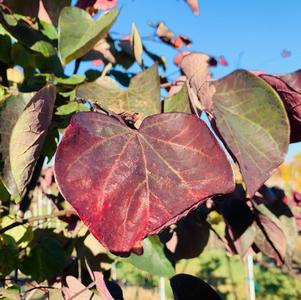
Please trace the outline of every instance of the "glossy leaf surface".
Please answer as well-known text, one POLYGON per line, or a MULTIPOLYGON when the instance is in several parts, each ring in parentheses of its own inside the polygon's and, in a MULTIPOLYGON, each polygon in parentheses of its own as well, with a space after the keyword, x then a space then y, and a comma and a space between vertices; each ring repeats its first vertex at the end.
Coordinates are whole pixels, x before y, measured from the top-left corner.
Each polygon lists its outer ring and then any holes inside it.
POLYGON ((265 82, 249 72, 242 70, 238 70, 219 80, 213 82, 216 92, 213 97, 212 113, 213 113, 218 131, 235 158, 238 162, 244 180, 247 186, 247 196, 251 197, 270 176, 272 171, 280 165, 283 161, 288 149, 290 128, 287 115, 285 109, 281 100, 275 91, 265 82))
POLYGON ((231 192, 234 188, 234 182, 231 166, 219 144, 204 122, 192 115, 181 113, 174 113, 155 115, 145 119, 138 131, 127 128, 114 118, 96 113, 87 113, 83 112, 75 115, 65 133, 56 155, 55 166, 56 180, 63 195, 71 203, 90 230, 99 241, 111 251, 119 253, 127 253, 132 250, 141 250, 141 242, 146 236, 155 234, 185 215, 203 200, 212 195, 231 192))

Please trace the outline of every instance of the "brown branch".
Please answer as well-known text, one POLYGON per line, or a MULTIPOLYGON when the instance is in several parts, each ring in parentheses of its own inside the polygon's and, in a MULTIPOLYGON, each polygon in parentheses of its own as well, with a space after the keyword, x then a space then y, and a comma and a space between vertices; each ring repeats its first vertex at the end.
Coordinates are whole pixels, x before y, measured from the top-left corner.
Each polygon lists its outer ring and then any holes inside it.
POLYGON ((38 216, 33 217, 21 220, 22 221, 17 221, 1 229, 0 230, 0 234, 2 234, 11 229, 21 225, 28 224, 32 224, 37 221, 54 218, 62 216, 69 216, 74 215, 77 213, 75 211, 70 209, 66 209, 66 210, 57 211, 53 213, 48 215, 38 216))

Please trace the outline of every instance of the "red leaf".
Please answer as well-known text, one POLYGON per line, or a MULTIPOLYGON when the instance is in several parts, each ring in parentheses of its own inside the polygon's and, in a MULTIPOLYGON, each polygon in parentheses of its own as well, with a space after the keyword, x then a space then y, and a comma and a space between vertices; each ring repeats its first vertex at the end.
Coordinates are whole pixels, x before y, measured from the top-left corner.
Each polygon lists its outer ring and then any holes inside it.
POLYGON ((228 66, 229 65, 227 60, 226 60, 224 56, 220 56, 218 59, 218 63, 223 66, 228 66))
POLYGON ((278 76, 266 74, 260 74, 259 76, 263 79, 275 89, 279 95, 283 102, 285 107, 288 114, 289 119, 291 128, 291 132, 290 141, 292 143, 296 142, 301 141, 301 93, 297 91, 288 84, 282 79, 278 76))
POLYGON ((199 7, 198 0, 186 0, 186 2, 189 6, 195 15, 199 15, 199 7))
POLYGON ((191 47, 189 46, 193 43, 192 42, 187 36, 183 35, 177 35, 177 36, 163 23, 165 22, 159 22, 156 26, 157 28, 156 35, 165 43, 177 49, 179 49, 183 47, 184 45, 187 47, 191 47))
POLYGON ((186 215, 206 198, 215 194, 228 193, 234 189, 234 181, 231 166, 225 154, 217 141, 204 122, 192 115, 183 113, 168 113, 151 116, 145 119, 138 130, 133 130, 125 126, 114 118, 97 113, 77 113, 72 119, 57 150, 55 164, 55 173, 57 182, 61 192, 76 210, 83 221, 98 240, 111 251, 121 254, 125 254, 132 250, 140 250, 141 241, 147 236, 158 233, 164 228, 186 215))
POLYGON ((169 250, 173 253, 173 258, 177 261, 181 259, 188 259, 198 257, 202 253, 208 242, 209 238, 209 227, 208 223, 200 218, 198 211, 197 211, 190 214, 178 222, 171 238, 167 241, 166 245, 169 250))

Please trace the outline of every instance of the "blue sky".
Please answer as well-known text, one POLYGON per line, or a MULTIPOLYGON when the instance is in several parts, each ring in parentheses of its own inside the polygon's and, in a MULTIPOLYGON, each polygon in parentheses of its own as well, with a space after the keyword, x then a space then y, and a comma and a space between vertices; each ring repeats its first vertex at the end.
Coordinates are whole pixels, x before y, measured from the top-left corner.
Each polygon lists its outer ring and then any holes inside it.
MULTIPOLYGON (((248 1, 230 0, 225 1, 219 0, 199 0, 200 8, 200 16, 194 16, 183 0, 119 0, 119 6, 122 7, 120 15, 112 30, 117 33, 124 34, 129 34, 132 22, 135 22, 141 36, 146 37, 152 35, 154 30, 147 25, 148 20, 154 23, 162 21, 176 33, 186 35, 194 42, 188 51, 204 52, 215 56, 224 55, 229 63, 229 67, 219 67, 212 70, 215 78, 223 76, 238 68, 244 68, 250 70, 263 70, 270 73, 288 73, 301 68, 301 0, 252 0, 248 1), (291 51, 291 56, 287 58, 280 57, 283 49, 291 51)), ((177 70, 173 64, 173 58, 177 51, 168 46, 145 40, 145 45, 151 50, 158 54, 164 55, 168 64, 167 75, 172 74, 177 70)), ((290 146, 288 158, 290 160, 295 153, 301 153, 301 143, 290 146)), ((178 75, 175 74, 169 78, 174 78, 178 75)))

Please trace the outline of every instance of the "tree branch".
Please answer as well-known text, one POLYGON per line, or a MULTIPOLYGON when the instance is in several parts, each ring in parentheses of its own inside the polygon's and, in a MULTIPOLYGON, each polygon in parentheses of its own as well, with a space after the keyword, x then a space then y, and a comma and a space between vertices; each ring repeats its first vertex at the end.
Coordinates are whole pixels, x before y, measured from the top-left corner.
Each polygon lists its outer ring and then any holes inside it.
POLYGON ((31 217, 31 218, 24 219, 21 221, 17 221, 1 229, 0 230, 0 234, 2 234, 11 229, 21 225, 28 224, 32 224, 37 221, 54 218, 62 216, 69 216, 74 215, 77 213, 75 211, 70 209, 66 209, 66 210, 57 211, 51 214, 47 215, 31 217))

